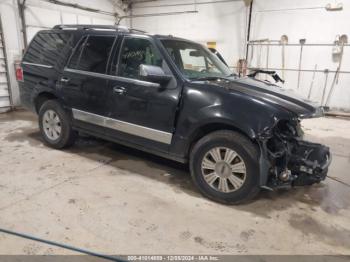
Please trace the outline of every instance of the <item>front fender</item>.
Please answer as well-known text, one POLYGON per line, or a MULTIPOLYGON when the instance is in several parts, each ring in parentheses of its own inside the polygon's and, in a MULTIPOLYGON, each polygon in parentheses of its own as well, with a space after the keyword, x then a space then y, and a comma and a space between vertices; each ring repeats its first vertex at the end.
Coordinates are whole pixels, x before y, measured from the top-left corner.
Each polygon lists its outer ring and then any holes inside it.
POLYGON ((198 137, 195 135, 199 133, 203 134, 203 129, 208 130, 215 130, 213 126, 217 125, 218 129, 230 127, 229 129, 237 130, 252 140, 259 142, 259 140, 266 131, 273 127, 279 119, 287 119, 293 117, 291 113, 283 109, 239 92, 231 92, 224 88, 216 86, 202 85, 193 85, 185 86, 183 92, 172 143, 170 148, 170 152, 183 157, 187 157, 188 150, 194 139, 198 137), (208 124, 212 128, 207 129, 208 124))
POLYGON ((190 119, 188 119, 191 128, 190 128, 188 137, 193 137, 193 135, 206 126, 212 125, 225 126, 229 126, 239 131, 244 134, 250 138, 256 137, 256 132, 248 123, 244 122, 242 118, 234 115, 229 112, 223 110, 222 105, 215 105, 202 108, 195 113, 194 118, 197 121, 190 122, 190 119))
POLYGON ((182 102, 179 113, 175 135, 186 138, 191 138, 192 134, 199 128, 211 123, 223 123, 234 127, 239 130, 251 139, 255 139, 268 128, 274 125, 280 119, 287 119, 292 117, 291 113, 265 102, 244 94, 235 92, 229 92, 225 89, 220 87, 201 86, 201 89, 186 87, 183 95, 182 102))

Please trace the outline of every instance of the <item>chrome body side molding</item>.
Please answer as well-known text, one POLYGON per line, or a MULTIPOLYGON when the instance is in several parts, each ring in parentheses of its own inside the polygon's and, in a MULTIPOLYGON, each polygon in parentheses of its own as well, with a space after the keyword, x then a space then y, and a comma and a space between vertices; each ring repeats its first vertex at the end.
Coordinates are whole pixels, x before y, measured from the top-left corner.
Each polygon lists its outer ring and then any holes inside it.
POLYGON ((51 69, 54 67, 51 65, 47 65, 35 63, 32 63, 23 61, 22 64, 27 65, 35 66, 37 67, 41 67, 51 69))
POLYGON ((142 85, 142 86, 159 88, 160 86, 158 83, 154 83, 145 81, 117 76, 110 75, 92 72, 74 69, 69 68, 65 68, 64 71, 67 72, 79 74, 89 76, 107 79, 110 80, 122 81, 123 82, 138 85, 142 85))
POLYGON ((72 109, 74 119, 93 124, 109 128, 129 134, 141 137, 155 141, 167 144, 171 144, 172 137, 172 133, 170 133, 150 128, 130 123, 110 118, 91 113, 76 109, 72 109))

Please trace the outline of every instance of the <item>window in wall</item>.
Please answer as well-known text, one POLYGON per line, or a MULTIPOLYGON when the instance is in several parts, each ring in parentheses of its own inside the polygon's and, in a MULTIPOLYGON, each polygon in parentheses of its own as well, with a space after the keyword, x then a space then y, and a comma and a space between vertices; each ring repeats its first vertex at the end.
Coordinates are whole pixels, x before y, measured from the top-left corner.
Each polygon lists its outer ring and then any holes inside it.
POLYGON ((80 42, 80 46, 78 46, 70 61, 69 68, 98 73, 102 73, 102 74, 106 73, 106 69, 109 56, 114 43, 115 37, 109 36, 89 36, 88 38, 80 42))
POLYGON ((159 52, 155 47, 149 40, 140 38, 126 38, 124 41, 123 46, 121 50, 121 53, 118 70, 118 75, 124 77, 137 79, 140 78, 139 73, 139 68, 141 64, 159 66, 161 67, 163 62, 162 58, 159 52))

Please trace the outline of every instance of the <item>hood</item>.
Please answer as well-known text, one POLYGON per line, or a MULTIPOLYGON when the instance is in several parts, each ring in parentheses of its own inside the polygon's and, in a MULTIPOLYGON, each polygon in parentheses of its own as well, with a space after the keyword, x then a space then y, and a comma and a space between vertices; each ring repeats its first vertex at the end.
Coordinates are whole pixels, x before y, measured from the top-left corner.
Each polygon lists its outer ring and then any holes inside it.
POLYGON ((319 117, 323 116, 323 108, 319 105, 309 100, 303 98, 291 90, 284 89, 270 83, 262 81, 247 77, 243 77, 226 81, 215 81, 215 84, 226 88, 230 90, 234 90, 238 92, 243 93, 247 95, 271 104, 279 106, 295 114, 300 118, 306 118, 319 117))

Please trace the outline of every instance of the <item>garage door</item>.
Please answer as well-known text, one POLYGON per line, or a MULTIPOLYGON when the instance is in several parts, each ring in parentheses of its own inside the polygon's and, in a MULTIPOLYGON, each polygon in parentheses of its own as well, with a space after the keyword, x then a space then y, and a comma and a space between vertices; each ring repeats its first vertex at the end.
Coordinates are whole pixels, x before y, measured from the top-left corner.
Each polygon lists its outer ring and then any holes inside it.
POLYGON ((74 12, 75 10, 70 11, 65 9, 66 10, 51 10, 46 8, 28 5, 25 10, 25 15, 27 27, 27 34, 28 42, 33 38, 36 33, 40 30, 51 28, 58 24, 98 24, 113 25, 115 22, 115 18, 112 16, 98 14, 91 12, 83 12, 85 11, 78 12, 74 12))
POLYGON ((1 16, 0 18, 0 112, 8 111, 9 110, 11 105, 10 100, 9 88, 8 69, 7 65, 6 52, 4 42, 3 32, 1 20, 1 16))

